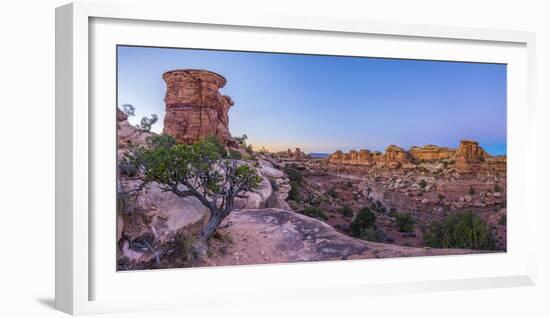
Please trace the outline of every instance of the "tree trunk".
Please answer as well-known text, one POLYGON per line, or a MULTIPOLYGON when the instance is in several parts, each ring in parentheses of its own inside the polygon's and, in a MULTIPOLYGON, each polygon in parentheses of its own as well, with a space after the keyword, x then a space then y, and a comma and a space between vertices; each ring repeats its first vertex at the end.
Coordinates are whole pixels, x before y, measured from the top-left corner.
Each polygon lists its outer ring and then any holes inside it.
POLYGON ((215 211, 211 211, 211 216, 205 227, 203 229, 200 234, 199 240, 205 242, 212 236, 222 221, 225 217, 225 216, 222 210, 216 209, 215 211))

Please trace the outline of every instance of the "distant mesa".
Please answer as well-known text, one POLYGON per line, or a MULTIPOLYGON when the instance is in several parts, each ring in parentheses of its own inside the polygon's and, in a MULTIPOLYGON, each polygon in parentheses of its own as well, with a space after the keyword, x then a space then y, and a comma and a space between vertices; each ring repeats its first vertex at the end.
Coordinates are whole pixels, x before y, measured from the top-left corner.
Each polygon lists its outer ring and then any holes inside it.
POLYGON ((226 144, 235 144, 228 129, 229 119, 228 114, 230 107, 234 104, 230 97, 219 94, 219 89, 225 86, 226 80, 223 76, 207 70, 184 69, 168 71, 162 75, 167 87, 165 98, 166 112, 164 122, 164 133, 171 135, 179 142, 189 144, 193 143, 204 137, 215 136, 226 144))
POLYGON ((494 157, 488 154, 477 142, 468 140, 461 140, 458 149, 428 145, 422 147, 414 146, 408 151, 395 145, 391 145, 387 147, 384 153, 363 149, 358 151, 352 150, 345 154, 339 150, 330 155, 328 158, 329 163, 336 165, 347 165, 376 166, 385 167, 393 169, 402 168, 414 168, 416 164, 424 162, 433 162, 444 161, 449 164, 453 164, 457 171, 462 172, 469 172, 483 170, 487 170, 506 171, 506 157, 502 156, 494 157))
POLYGON ((277 152, 276 155, 280 158, 285 159, 289 159, 300 160, 307 159, 308 156, 303 152, 302 152, 300 148, 295 148, 295 149, 294 153, 291 149, 287 149, 287 151, 285 151, 277 152))

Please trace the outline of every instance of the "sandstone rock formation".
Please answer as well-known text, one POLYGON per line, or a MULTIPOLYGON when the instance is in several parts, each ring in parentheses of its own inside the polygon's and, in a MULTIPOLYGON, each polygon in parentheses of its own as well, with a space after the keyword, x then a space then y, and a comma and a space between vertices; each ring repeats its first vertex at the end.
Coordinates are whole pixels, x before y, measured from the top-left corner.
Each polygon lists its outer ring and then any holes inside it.
POLYGON ((179 143, 193 143, 203 137, 214 136, 226 144, 234 143, 228 128, 229 119, 228 112, 233 103, 230 97, 221 95, 219 91, 226 83, 225 78, 213 72, 202 70, 173 70, 163 74, 163 78, 166 83, 167 88, 165 97, 166 111, 164 122, 164 132, 174 137, 179 143))
POLYGON ((455 155, 456 159, 456 168, 460 171, 467 172, 480 167, 480 164, 484 162, 489 156, 489 154, 485 152, 485 150, 481 148, 477 142, 468 140, 461 140, 460 145, 455 155))
POLYGON ((307 155, 303 152, 302 152, 300 148, 295 148, 295 149, 294 153, 291 149, 287 149, 287 151, 285 151, 277 152, 276 154, 279 158, 295 160, 302 160, 307 158, 307 155))
POLYGON ((384 153, 375 151, 363 150, 356 151, 352 150, 347 153, 338 150, 329 156, 328 160, 329 164, 340 166, 362 166, 369 167, 374 166, 395 169, 399 168, 412 169, 425 163, 435 163, 440 162, 453 165, 457 171, 464 173, 479 171, 493 171, 502 172, 506 171, 506 157, 502 156, 494 157, 490 155, 475 141, 461 140, 458 149, 429 145, 422 147, 413 147, 408 151, 395 145, 391 145, 387 147, 384 153))
POLYGON ((247 209, 232 212, 221 225, 235 243, 224 256, 212 257, 209 261, 209 265, 226 265, 294 262, 357 259, 376 258, 459 254, 478 253, 478 251, 462 249, 430 249, 407 247, 390 244, 368 242, 350 237, 337 231, 332 227, 321 221, 291 211, 279 209, 247 209))
POLYGON ((445 147, 440 147, 433 145, 427 145, 423 147, 412 146, 409 153, 414 162, 431 161, 435 161, 449 159, 453 158, 455 154, 456 150, 451 148, 445 147))

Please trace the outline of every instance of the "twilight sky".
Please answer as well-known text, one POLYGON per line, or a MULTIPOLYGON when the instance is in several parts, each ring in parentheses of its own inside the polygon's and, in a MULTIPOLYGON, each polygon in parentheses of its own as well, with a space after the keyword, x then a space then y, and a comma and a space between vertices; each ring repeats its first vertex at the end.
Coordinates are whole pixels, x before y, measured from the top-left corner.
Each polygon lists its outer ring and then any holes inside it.
POLYGON ((129 120, 137 124, 143 115, 157 114, 160 120, 152 129, 158 132, 163 130, 165 85, 161 75, 166 71, 176 69, 205 69, 218 73, 227 79, 227 85, 221 89, 222 94, 229 95, 235 103, 229 112, 231 133, 236 137, 246 133, 256 149, 264 145, 271 152, 299 147, 307 153, 318 152, 330 153, 338 149, 345 151, 356 149, 384 150, 387 145, 395 144, 407 149, 414 145, 436 144, 442 146, 457 147, 461 138, 476 140, 492 155, 506 154, 506 65, 493 64, 324 56, 157 48, 118 46, 118 106, 127 103, 135 106, 137 115, 129 120))

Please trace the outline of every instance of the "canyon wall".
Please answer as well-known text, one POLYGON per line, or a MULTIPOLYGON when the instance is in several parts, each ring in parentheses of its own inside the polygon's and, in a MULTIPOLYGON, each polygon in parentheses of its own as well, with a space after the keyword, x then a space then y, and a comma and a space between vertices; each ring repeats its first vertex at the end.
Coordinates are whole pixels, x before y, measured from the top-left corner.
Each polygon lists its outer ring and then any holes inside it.
POLYGON ((387 147, 384 153, 363 149, 358 151, 352 150, 347 153, 338 150, 329 156, 328 160, 329 164, 338 165, 372 166, 385 167, 392 169, 414 167, 418 164, 428 162, 444 162, 449 165, 454 165, 457 171, 465 173, 470 172, 490 170, 502 172, 506 170, 506 157, 502 156, 494 157, 488 154, 477 142, 468 140, 461 140, 459 147, 456 149, 431 145, 427 145, 423 147, 414 146, 408 151, 395 145, 391 145, 387 147))

